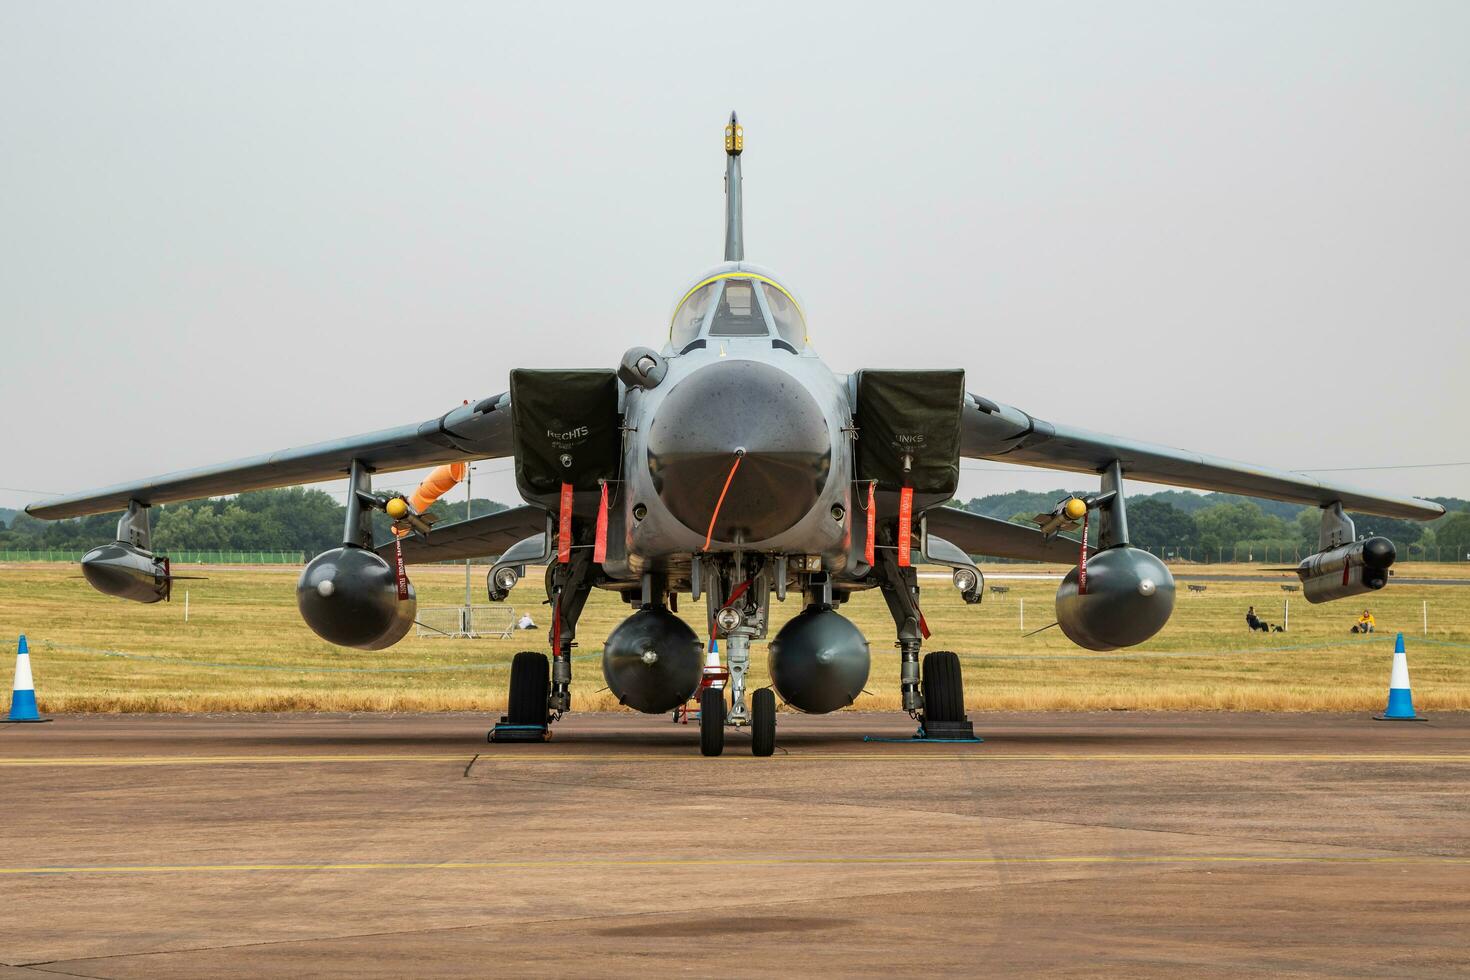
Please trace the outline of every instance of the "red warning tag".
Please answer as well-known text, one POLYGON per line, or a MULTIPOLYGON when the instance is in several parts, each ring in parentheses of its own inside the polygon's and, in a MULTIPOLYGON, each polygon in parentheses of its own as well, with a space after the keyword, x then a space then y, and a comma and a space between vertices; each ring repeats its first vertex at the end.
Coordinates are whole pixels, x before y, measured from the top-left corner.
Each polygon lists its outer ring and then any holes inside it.
POLYGON ((1082 524, 1082 540, 1080 552, 1078 588, 1078 595, 1086 595, 1088 525, 1089 521, 1090 511, 1084 513, 1082 524))
POLYGON ((397 600, 406 601, 409 597, 409 588, 401 544, 401 539, 395 539, 395 568, 397 592, 397 600))
POLYGON ((898 566, 908 568, 911 564, 911 549, 913 488, 905 486, 900 491, 898 522, 898 566))
POLYGON ((919 618, 919 624, 921 635, 926 640, 931 637, 931 633, 924 615, 920 611, 919 618))
POLYGON ((609 499, 607 482, 602 482, 601 495, 596 521, 593 561, 598 564, 604 563, 606 557, 608 526, 608 515, 609 499))
POLYGON ((572 514, 574 497, 572 485, 568 483, 561 483, 560 497, 558 547, 558 562, 564 564, 569 563, 572 540, 572 514))
POLYGON ((871 568, 875 563, 876 511, 875 495, 876 481, 871 481, 868 487, 866 523, 866 536, 864 552, 864 560, 871 568))

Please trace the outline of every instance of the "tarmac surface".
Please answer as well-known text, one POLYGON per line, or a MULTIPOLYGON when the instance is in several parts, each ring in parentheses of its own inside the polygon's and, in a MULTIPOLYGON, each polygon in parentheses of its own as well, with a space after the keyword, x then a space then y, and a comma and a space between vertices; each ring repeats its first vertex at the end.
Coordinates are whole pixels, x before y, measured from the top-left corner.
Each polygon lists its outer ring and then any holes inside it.
POLYGON ((1117 713, 972 715, 984 744, 864 742, 863 735, 906 738, 913 725, 899 714, 781 715, 776 757, 751 758, 745 735, 731 735, 723 758, 700 758, 696 731, 659 718, 615 714, 568 717, 547 745, 485 745, 483 716, 70 716, 45 725, 0 727, 0 977, 121 977, 577 975, 912 975, 933 973, 1464 975, 1470 964, 1470 715, 1443 715, 1426 724, 1376 723, 1364 717, 1117 713))

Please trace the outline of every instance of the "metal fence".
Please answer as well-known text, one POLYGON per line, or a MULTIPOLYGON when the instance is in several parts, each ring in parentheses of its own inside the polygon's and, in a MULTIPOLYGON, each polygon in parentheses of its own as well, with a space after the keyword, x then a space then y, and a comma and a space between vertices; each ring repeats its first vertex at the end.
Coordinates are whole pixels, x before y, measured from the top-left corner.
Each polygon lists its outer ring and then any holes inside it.
MULTIPOLYGON (((1298 544, 1269 542, 1243 542, 1233 546, 1219 546, 1208 549, 1189 545, 1179 546, 1149 547, 1135 545, 1166 561, 1183 561, 1207 564, 1228 563, 1297 564, 1314 551, 1298 544)), ((1397 562, 1427 561, 1438 562, 1470 562, 1470 552, 1455 546, 1448 546, 1410 544, 1398 547, 1397 562)))
POLYGON ((508 606, 498 604, 494 605, 437 607, 420 607, 417 611, 415 626, 416 637, 480 638, 485 637, 509 638, 515 633, 519 617, 516 610, 508 606))
MULTIPOLYGON (((300 565, 306 563, 307 557, 303 551, 257 551, 193 550, 165 552, 173 564, 243 564, 266 565, 300 565)), ((0 550, 0 562, 79 562, 87 551, 41 549, 37 550, 0 550)))

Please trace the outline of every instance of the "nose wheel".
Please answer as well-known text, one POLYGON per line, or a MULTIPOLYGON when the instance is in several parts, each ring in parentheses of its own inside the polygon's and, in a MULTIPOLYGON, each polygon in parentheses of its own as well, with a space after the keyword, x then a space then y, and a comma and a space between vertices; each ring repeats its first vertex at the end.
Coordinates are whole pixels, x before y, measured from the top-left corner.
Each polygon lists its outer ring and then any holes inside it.
POLYGON ((776 706, 774 692, 769 688, 762 688, 755 691, 752 696, 752 718, 751 727, 753 755, 758 757, 771 756, 775 749, 776 706))
POLYGON ((700 697, 700 747, 702 756, 709 757, 722 755, 724 744, 724 730, 726 711, 723 692, 720 688, 710 687, 703 690, 700 697))

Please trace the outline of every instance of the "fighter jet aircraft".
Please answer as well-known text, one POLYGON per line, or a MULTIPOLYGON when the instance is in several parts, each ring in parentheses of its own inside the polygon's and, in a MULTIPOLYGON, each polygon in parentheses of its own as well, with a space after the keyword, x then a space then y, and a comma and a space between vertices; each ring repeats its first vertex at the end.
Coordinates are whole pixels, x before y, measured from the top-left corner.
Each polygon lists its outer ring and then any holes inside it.
POLYGON ((168 598, 172 581, 168 559, 151 550, 148 508, 161 503, 347 477, 350 487, 343 543, 308 563, 296 586, 300 613, 315 633, 335 644, 375 651, 399 641, 415 620, 415 598, 405 564, 498 555, 486 582, 491 601, 503 600, 530 566, 547 565, 550 654, 520 653, 512 663, 508 711, 497 734, 540 738, 570 706, 571 654, 580 615, 592 587, 617 592, 633 611, 605 640, 604 681, 622 703, 645 713, 669 713, 698 697, 702 752, 719 755, 727 726, 749 726, 755 755, 773 753, 777 698, 804 712, 829 712, 853 703, 870 675, 869 643, 839 609, 857 591, 879 588, 893 617, 903 704, 928 736, 968 735, 959 659, 949 652, 920 653, 927 634, 916 565, 946 565, 966 602, 980 603, 984 579, 972 555, 1070 563, 1056 598, 1056 624, 1082 648, 1106 650, 1142 643, 1163 628, 1174 606, 1175 581, 1162 561, 1130 544, 1123 479, 1274 498, 1321 507, 1320 548, 1298 568, 1307 600, 1321 602, 1384 588, 1396 552, 1386 538, 1359 539, 1345 510, 1428 521, 1442 515, 1440 506, 1047 422, 971 390, 962 369, 831 371, 813 349, 798 294, 774 272, 745 261, 742 215, 743 128, 733 112, 724 131, 726 204, 724 262, 694 278, 676 302, 661 348, 634 346, 615 368, 510 371, 509 389, 425 422, 38 502, 26 512, 50 520, 125 509, 115 541, 87 553, 82 570, 96 589, 143 603, 168 598), (1061 501, 1032 528, 943 507, 956 491, 961 458, 1005 461, 1096 475, 1098 492, 1061 501), (524 507, 432 528, 421 513, 468 461, 512 457, 524 507), (746 691, 751 642, 769 634, 774 598, 802 606, 769 643, 771 688, 746 691), (412 498, 372 492, 373 475, 442 464, 412 498), (709 644, 673 612, 680 594, 706 603, 709 644), (393 540, 373 543, 370 518, 377 509, 396 521, 393 540), (1097 524, 1096 547, 1083 545, 1090 521, 1097 524))

